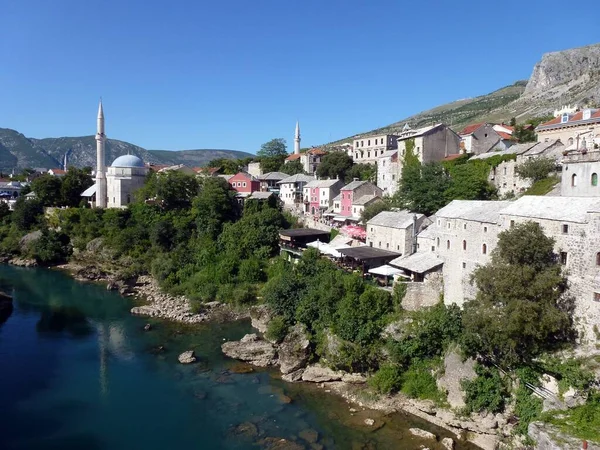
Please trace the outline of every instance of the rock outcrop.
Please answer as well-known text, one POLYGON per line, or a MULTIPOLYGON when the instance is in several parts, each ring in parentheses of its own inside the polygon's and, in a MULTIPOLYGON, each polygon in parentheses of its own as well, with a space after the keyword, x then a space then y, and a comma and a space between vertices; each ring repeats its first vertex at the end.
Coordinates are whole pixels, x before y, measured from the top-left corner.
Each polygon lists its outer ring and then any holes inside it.
POLYGON ((261 333, 266 333, 268 325, 270 321, 272 316, 269 308, 265 305, 259 305, 251 308, 250 313, 251 325, 261 333))
POLYGON ((437 384, 439 389, 447 392, 447 400, 451 407, 456 408, 461 408, 465 406, 464 393, 461 386, 462 380, 471 380, 477 377, 474 369, 475 361, 470 358, 463 362, 461 357, 456 351, 451 351, 444 357, 444 367, 445 365, 444 375, 438 379, 437 384))
POLYGON ((278 351, 281 374, 288 374, 306 366, 310 353, 310 343, 306 333, 305 328, 302 324, 295 324, 288 332, 286 336, 279 346, 278 351))
POLYGON ((262 367, 271 366, 277 364, 277 352, 275 346, 269 342, 261 339, 255 334, 247 334, 239 341, 227 342, 223 343, 221 347, 224 354, 232 358, 242 360, 254 365, 262 367))
MULTIPOLYGON (((582 448, 582 440, 561 433, 556 427, 538 422, 533 422, 529 424, 528 431, 528 436, 536 442, 535 450, 580 450, 582 448)), ((588 441, 588 450, 600 450, 600 443, 593 443, 588 441)))
POLYGON ((307 367, 304 371, 302 375, 302 380, 305 381, 319 383, 326 382, 339 381, 342 379, 343 373, 339 371, 335 371, 329 368, 323 366, 319 364, 315 364, 307 367))
POLYGON ((430 432, 417 428, 410 428, 409 430, 412 435, 419 437, 423 439, 437 440, 437 439, 436 435, 430 432))
POLYGON ((182 364, 190 364, 196 362, 197 359, 193 350, 192 350, 181 353, 178 357, 178 361, 182 364))

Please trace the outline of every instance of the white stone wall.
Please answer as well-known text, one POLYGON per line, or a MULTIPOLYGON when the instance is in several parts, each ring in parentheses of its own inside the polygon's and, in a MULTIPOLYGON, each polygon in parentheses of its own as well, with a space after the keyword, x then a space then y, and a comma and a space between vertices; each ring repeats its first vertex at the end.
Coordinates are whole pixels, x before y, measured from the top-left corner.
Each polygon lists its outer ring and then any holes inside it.
POLYGON ((564 158, 561 176, 561 196, 598 197, 600 202, 600 152, 596 151, 580 156, 579 160, 574 160, 570 158, 564 158), (595 175, 596 185, 594 185, 592 179, 594 173, 595 175))
POLYGON ((378 158, 386 151, 397 148, 396 136, 392 135, 377 135, 358 138, 353 141, 352 150, 349 150, 349 154, 353 159, 355 163, 376 163, 378 158))
POLYGON ((134 201, 134 192, 143 186, 145 182, 146 174, 148 169, 144 168, 131 168, 109 167, 107 173, 107 208, 121 208, 125 207, 130 203, 134 201))
POLYGON ((402 229, 370 224, 367 224, 367 237, 366 242, 369 246, 400 253, 403 255, 408 255, 412 253, 412 237, 413 229, 412 225, 406 229, 402 229))
POLYGON ((290 206, 295 204, 295 191, 296 193, 295 183, 283 183, 279 185, 280 187, 280 198, 285 205, 290 205, 290 206))
POLYGON ((516 161, 506 161, 491 169, 488 179, 498 190, 498 195, 503 196, 512 191, 516 195, 518 195, 533 185, 530 180, 521 178, 516 174, 515 169, 518 164, 516 161))
POLYGON ((377 164, 377 186, 383 190, 383 195, 393 196, 397 192, 399 179, 401 172, 402 158, 398 157, 392 158, 392 156, 383 156, 378 159, 377 164), (396 158, 396 162, 392 160, 396 158))

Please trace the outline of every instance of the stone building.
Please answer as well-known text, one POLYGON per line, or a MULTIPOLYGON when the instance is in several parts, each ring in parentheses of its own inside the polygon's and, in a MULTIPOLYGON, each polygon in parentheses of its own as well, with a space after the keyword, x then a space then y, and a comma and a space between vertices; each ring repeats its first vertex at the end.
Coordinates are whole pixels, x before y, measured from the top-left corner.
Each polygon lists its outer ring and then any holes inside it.
POLYGON ((239 196, 248 196, 252 193, 260 190, 260 182, 258 179, 246 172, 240 172, 228 179, 229 186, 237 192, 239 196))
POLYGON ((291 162, 299 160, 302 166, 304 172, 311 175, 315 174, 317 169, 321 162, 324 155, 326 155, 326 152, 318 148, 314 148, 302 153, 295 153, 290 155, 285 159, 284 163, 287 164, 291 162))
POLYGON ((598 182, 598 178, 600 174, 600 151, 597 150, 589 152, 569 152, 562 160, 561 187, 561 195, 566 196, 589 197, 598 197, 600 200, 600 188, 598 182))
POLYGON ((414 152, 422 163, 442 160, 450 155, 459 154, 460 137, 443 123, 435 125, 412 130, 407 124, 397 138, 396 143, 397 148, 385 151, 377 160, 377 184, 383 191, 384 195, 393 195, 397 190, 398 182, 401 176, 407 142, 414 140, 414 152))
POLYGON ((366 226, 367 236, 366 243, 371 246, 397 252, 402 256, 406 256, 416 252, 417 240, 417 234, 421 227, 429 224, 429 219, 422 214, 413 213, 407 210, 399 211, 384 211, 380 213, 367 222, 366 226))
POLYGON ((368 181, 360 181, 355 179, 355 180, 341 188, 339 198, 334 198, 334 212, 345 217, 352 217, 359 220, 362 209, 368 202, 372 202, 374 198, 381 197, 382 191, 379 187, 368 181))
POLYGON ((505 125, 497 125, 489 123, 477 123, 465 127, 459 134, 461 138, 461 148, 464 153, 469 153, 478 154, 485 153, 496 150, 505 150, 512 145, 512 133, 507 131, 512 129, 505 125))
POLYGON ((282 180, 289 177, 289 174, 281 172, 270 172, 265 174, 264 174, 257 177, 260 183, 260 190, 264 192, 272 192, 279 195, 279 186, 277 183, 282 180))
POLYGON ((286 206, 302 205, 303 201, 303 190, 305 185, 309 182, 314 180, 314 177, 302 174, 297 174, 283 179, 276 183, 280 186, 280 198, 286 206))
POLYGON ((354 162, 355 163, 368 163, 372 164, 376 163, 379 157, 385 152, 397 148, 397 136, 390 134, 386 134, 380 135, 367 136, 354 139, 352 146, 348 151, 354 162))
POLYGON ((583 109, 585 110, 573 113, 565 112, 549 121, 539 125, 535 128, 539 142, 544 142, 558 139, 562 141, 566 147, 566 151, 575 150, 593 150, 600 145, 600 109, 583 109))
POLYGON ((148 169, 139 157, 132 155, 123 155, 115 159, 107 171, 106 175, 107 197, 107 208, 121 208, 126 206, 133 201, 133 193, 144 185, 148 169))

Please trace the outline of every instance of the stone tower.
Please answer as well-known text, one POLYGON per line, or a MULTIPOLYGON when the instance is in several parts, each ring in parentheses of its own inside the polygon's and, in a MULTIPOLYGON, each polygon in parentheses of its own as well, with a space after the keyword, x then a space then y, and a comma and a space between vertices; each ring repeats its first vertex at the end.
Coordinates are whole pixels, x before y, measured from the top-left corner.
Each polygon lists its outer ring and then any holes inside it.
POLYGON ((105 165, 105 143, 106 139, 103 108, 102 101, 100 101, 97 119, 97 132, 95 137, 97 144, 97 157, 96 180, 96 207, 102 208, 106 208, 107 204, 107 185, 105 165))
POLYGON ((301 140, 300 133, 299 123, 297 120, 295 132, 294 147, 294 154, 300 154, 300 144, 301 140))

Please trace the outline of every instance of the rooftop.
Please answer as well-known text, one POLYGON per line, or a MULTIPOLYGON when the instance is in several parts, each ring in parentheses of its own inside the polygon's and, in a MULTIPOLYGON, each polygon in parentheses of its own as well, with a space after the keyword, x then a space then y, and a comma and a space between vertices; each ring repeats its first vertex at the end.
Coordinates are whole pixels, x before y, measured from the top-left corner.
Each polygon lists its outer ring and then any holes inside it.
POLYGON ((286 178, 290 176, 291 175, 281 172, 270 172, 257 177, 261 181, 278 181, 286 178))
POLYGON ((565 147, 559 139, 551 140, 547 142, 539 142, 533 147, 523 154, 526 156, 535 156, 539 155, 561 157, 563 151, 565 147))
POLYGON ((247 198, 249 199, 264 200, 268 199, 273 195, 275 195, 271 192, 265 192, 255 191, 247 198))
POLYGON ((305 185, 305 187, 310 188, 328 188, 336 184, 336 183, 340 183, 340 180, 336 179, 326 179, 322 180, 315 180, 311 181, 305 185))
POLYGON ((390 258, 390 259, 401 256, 399 253, 368 246, 361 246, 359 247, 355 247, 343 248, 338 250, 342 255, 354 258, 355 259, 363 261, 374 259, 385 258, 390 258))
POLYGON ((367 194, 369 195, 364 195, 360 197, 356 200, 351 203, 354 205, 360 205, 358 206, 366 205, 376 199, 380 198, 379 196, 372 194, 367 194))
POLYGON ((398 137, 399 141, 412 138, 421 136, 441 127, 445 126, 442 122, 434 125, 424 127, 416 129, 407 128, 407 129, 402 131, 398 137))
POLYGON ((307 175, 301 174, 298 174, 290 176, 279 181, 278 184, 282 184, 295 183, 302 182, 307 183, 315 179, 314 177, 307 175))
POLYGON ((587 212, 592 211, 597 208, 599 201, 598 197, 565 197, 543 196, 524 196, 513 202, 510 202, 510 205, 502 211, 502 215, 507 215, 537 219, 544 219, 570 222, 583 223, 587 222, 587 212))
POLYGON ((135 168, 143 168, 145 167, 144 163, 142 159, 134 155, 128 155, 123 155, 116 158, 111 165, 112 167, 135 168))
POLYGON ((414 219, 420 219, 424 215, 413 213, 407 210, 402 210, 400 211, 384 211, 378 214, 367 222, 367 226, 372 225, 381 226, 399 229, 405 229, 412 225, 414 219))
POLYGON ((498 223, 500 212, 512 202, 508 201, 494 201, 472 200, 454 200, 443 208, 438 211, 435 215, 437 217, 452 219, 460 219, 479 222, 492 223, 498 223))
POLYGON ((421 274, 440 266, 443 264, 443 260, 438 259, 433 253, 427 252, 419 252, 406 256, 397 258, 390 261, 390 264, 397 267, 421 274))
POLYGON ((330 231, 324 231, 315 229, 307 228, 299 228, 295 229, 282 230, 279 232, 280 236, 295 237, 315 236, 319 236, 330 235, 330 231))
POLYGON ((485 122, 480 122, 482 123, 477 123, 466 126, 464 129, 459 132, 459 135, 464 136, 469 135, 473 133, 478 129, 486 124, 485 122))
POLYGON ((534 142, 530 142, 528 143, 524 143, 512 145, 512 146, 505 150, 499 151, 492 151, 480 154, 474 156, 469 160, 478 160, 490 158, 496 156, 509 155, 513 154, 520 155, 526 152, 538 144, 534 142))
POLYGON ((588 123, 590 122, 594 123, 596 122, 600 122, 600 109, 590 109, 589 112, 590 118, 583 120, 585 110, 570 114, 566 113, 557 117, 536 127, 536 130, 543 130, 563 127, 564 126, 569 126, 588 123), (567 116, 567 121, 563 123, 563 116, 567 116))
POLYGON ((303 155, 299 154, 292 154, 285 158, 286 161, 293 161, 299 159, 303 155))
POLYGON ((341 190, 354 190, 363 185, 366 183, 367 183, 367 181, 355 180, 346 185, 341 188, 341 190))

